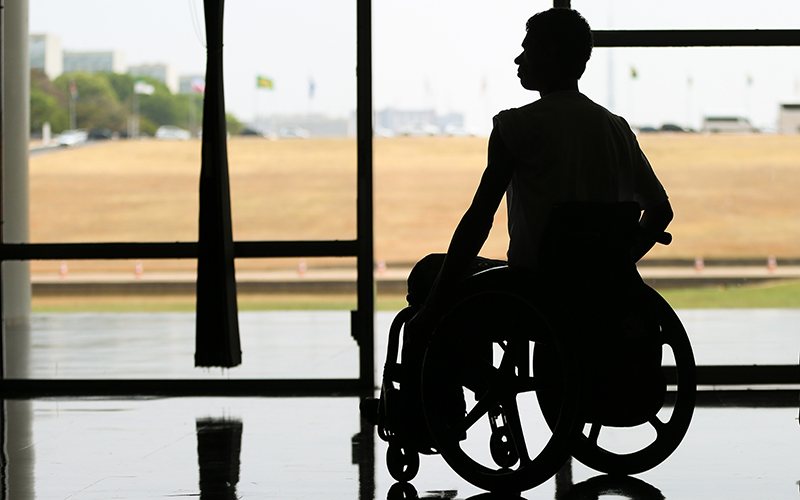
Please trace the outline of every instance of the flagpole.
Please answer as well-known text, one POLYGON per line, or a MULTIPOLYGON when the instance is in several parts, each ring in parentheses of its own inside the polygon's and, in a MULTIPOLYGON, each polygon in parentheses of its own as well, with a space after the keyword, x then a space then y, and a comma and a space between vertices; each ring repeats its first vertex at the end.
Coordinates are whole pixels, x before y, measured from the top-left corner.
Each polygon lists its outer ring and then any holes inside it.
MULTIPOLYGON (((272 91, 274 88, 274 81, 270 78, 259 75, 256 75, 256 85, 254 101, 254 105, 257 113, 258 102, 258 98, 259 90, 263 89, 272 91)), ((266 121, 267 119, 268 127, 271 134, 272 132, 273 120, 271 106, 268 111, 266 121)))
POLYGON ((258 88, 256 85, 256 87, 253 91, 253 103, 252 107, 253 111, 253 121, 254 125, 259 123, 258 100, 258 88))
POLYGON ((133 133, 132 135, 134 139, 139 139, 139 101, 138 94, 134 87, 133 100, 133 133))
POLYGON ((70 99, 69 103, 70 121, 70 129, 74 131, 77 127, 76 120, 76 92, 76 86, 73 79, 70 83, 70 99))

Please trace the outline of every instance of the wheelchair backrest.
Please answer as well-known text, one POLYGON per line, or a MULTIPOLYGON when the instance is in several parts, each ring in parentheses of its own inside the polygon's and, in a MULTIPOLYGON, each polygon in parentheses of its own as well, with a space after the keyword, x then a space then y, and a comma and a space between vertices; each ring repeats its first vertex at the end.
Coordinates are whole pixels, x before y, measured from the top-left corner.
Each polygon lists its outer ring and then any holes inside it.
POLYGON ((554 205, 540 245, 537 269, 537 274, 552 286, 574 290, 587 287, 613 287, 629 278, 632 272, 638 276, 632 257, 632 250, 639 231, 640 206, 635 202, 606 203, 596 202, 568 202, 554 205))

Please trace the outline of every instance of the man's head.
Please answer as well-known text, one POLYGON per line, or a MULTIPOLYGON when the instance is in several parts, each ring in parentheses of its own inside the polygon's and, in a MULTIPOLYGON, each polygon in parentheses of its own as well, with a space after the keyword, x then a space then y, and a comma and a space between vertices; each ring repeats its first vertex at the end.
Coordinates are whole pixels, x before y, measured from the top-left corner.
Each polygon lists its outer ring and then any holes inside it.
MULTIPOLYGON (((526 26, 527 34, 523 43, 524 52, 515 60, 520 66, 520 74, 523 86, 528 88, 539 84, 524 81, 524 72, 531 72, 539 82, 543 77, 552 80, 578 80, 582 75, 592 52, 593 44, 591 30, 586 20, 576 10, 555 8, 538 13, 528 20, 526 26)), ((540 90, 538 87, 531 90, 540 90)))

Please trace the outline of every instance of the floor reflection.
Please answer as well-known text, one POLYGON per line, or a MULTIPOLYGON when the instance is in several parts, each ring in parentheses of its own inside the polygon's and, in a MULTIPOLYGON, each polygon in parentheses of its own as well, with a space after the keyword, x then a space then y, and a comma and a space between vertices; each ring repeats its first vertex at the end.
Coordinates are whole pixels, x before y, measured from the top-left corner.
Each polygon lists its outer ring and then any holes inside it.
POLYGON ((236 500, 236 486, 239 481, 241 447, 243 424, 240 420, 206 418, 196 420, 200 496, 200 500, 236 500))
POLYGON ((600 475, 592 477, 577 484, 573 484, 571 471, 572 459, 570 459, 556 476, 556 487, 555 500, 584 500, 597 499, 604 495, 632 500, 665 500, 664 496, 658 488, 638 478, 630 476, 620 476, 600 475))
POLYGON ((424 456, 420 473, 411 484, 395 485, 385 466, 386 443, 374 437, 374 428, 361 424, 357 397, 331 398, 253 398, 43 399, 5 402, 5 469, 0 472, 1 498, 90 500, 193 497, 207 499, 253 498, 283 500, 314 498, 361 500, 406 498, 492 500, 567 500, 604 498, 704 500, 711 497, 741 500, 752 498, 797 499, 797 408, 699 408, 686 439, 673 456, 658 467, 635 477, 606 477, 575 461, 540 486, 510 498, 488 495, 461 479, 440 456, 424 456))
MULTIPOLYGON (((359 500, 375 500, 375 435, 374 426, 360 417, 359 412, 360 426, 360 431, 352 437, 351 441, 352 447, 352 464, 358 465, 359 500)), ((372 396, 371 392, 362 394, 359 400, 363 400, 366 396, 372 396)))
MULTIPOLYGON (((603 475, 595 476, 576 484, 572 484, 572 459, 569 459, 555 477, 555 500, 595 500, 601 497, 606 496, 631 500, 665 500, 664 496, 658 488, 640 479, 629 476, 617 476, 603 475)), ((458 497, 457 490, 427 491, 421 496, 412 483, 398 482, 389 487, 386 500, 442 499, 454 499, 458 497)), ((525 495, 533 492, 523 492, 522 495, 514 494, 492 493, 486 492, 471 496, 466 500, 525 500, 525 495)))

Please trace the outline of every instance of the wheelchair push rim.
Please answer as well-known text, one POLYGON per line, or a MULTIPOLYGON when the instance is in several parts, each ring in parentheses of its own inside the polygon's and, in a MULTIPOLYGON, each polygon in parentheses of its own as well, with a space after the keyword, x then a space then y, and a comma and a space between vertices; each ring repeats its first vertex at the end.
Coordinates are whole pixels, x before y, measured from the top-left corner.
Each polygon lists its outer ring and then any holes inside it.
MULTIPOLYGON (((666 301, 657 292, 646 286, 643 293, 649 295, 655 306, 661 328, 659 340, 662 346, 669 346, 674 357, 677 376, 674 406, 664 420, 658 414, 651 417, 646 424, 655 435, 655 439, 637 451, 619 453, 603 447, 599 440, 605 426, 598 423, 590 423, 583 426, 590 429, 581 429, 581 425, 575 425, 575 433, 571 444, 572 454, 576 459, 585 465, 606 474, 636 474, 652 469, 668 458, 677 448, 686 434, 694 412, 696 393, 696 366, 689 338, 678 317, 666 301)), ((615 432, 625 432, 626 428, 614 427, 615 432)))
POLYGON ((426 420, 437 450, 456 473, 475 486, 491 491, 519 492, 535 487, 553 476, 569 457, 568 444, 577 409, 577 394, 568 367, 571 361, 560 347, 547 322, 530 303, 517 295, 500 291, 490 291, 471 296, 452 309, 438 326, 427 349, 422 374, 422 397, 426 420), (534 345, 543 343, 554 347, 560 358, 561 380, 546 380, 532 370, 530 353, 534 345), (551 432, 538 410, 535 393, 543 390, 564 391, 558 420, 551 432), (486 311, 495 319, 500 318, 499 324, 487 324, 486 311), (496 418, 486 426, 484 421, 496 418), (454 409, 460 403, 463 407, 454 409))

